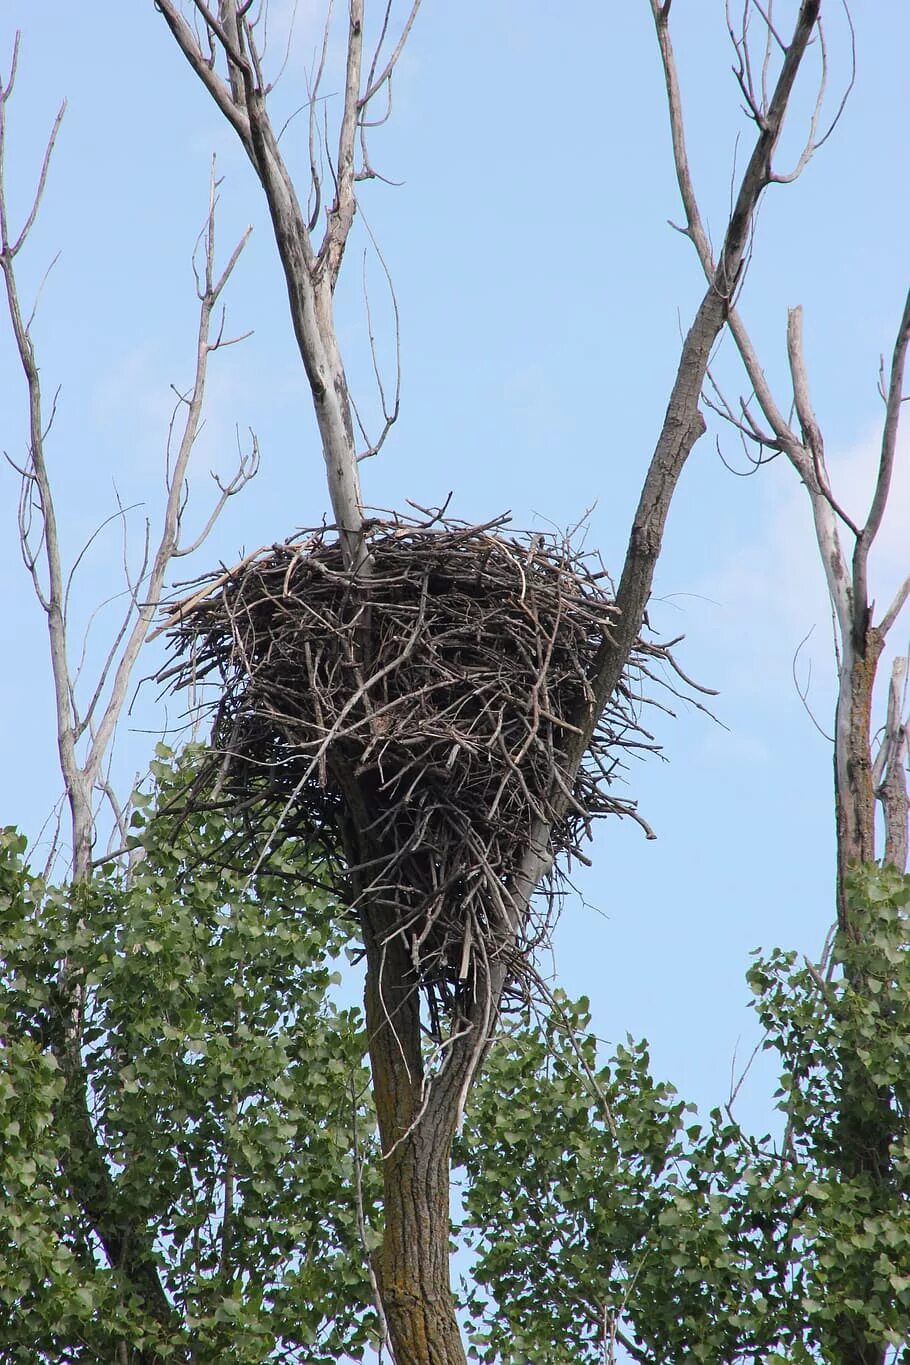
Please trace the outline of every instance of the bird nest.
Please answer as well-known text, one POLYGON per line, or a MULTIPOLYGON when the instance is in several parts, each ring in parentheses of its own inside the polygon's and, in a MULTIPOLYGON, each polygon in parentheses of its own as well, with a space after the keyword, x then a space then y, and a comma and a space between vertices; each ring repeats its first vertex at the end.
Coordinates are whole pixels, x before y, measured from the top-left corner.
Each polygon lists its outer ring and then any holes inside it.
POLYGON ((598 561, 554 537, 504 533, 505 517, 478 527, 437 518, 370 522, 368 570, 355 575, 346 569, 337 535, 323 528, 253 553, 233 568, 201 581, 190 595, 171 605, 167 624, 178 658, 162 675, 187 688, 215 682, 213 747, 235 796, 268 796, 286 832, 342 836, 351 903, 360 915, 382 912, 389 932, 405 936, 415 980, 426 992, 433 1019, 450 1012, 471 977, 476 951, 508 942, 517 960, 549 924, 560 879, 590 833, 595 817, 635 814, 634 803, 615 791, 615 781, 630 753, 656 747, 640 722, 643 693, 666 648, 638 639, 620 684, 600 717, 577 772, 571 758, 592 716, 594 662, 616 619, 609 578, 598 561), (503 935, 503 905, 538 821, 549 827, 553 866, 534 911, 512 935, 503 935))

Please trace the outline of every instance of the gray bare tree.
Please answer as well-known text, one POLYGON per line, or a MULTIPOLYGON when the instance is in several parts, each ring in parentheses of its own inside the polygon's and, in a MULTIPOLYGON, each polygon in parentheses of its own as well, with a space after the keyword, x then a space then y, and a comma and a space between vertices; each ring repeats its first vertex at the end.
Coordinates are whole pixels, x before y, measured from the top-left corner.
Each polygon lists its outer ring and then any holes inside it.
MULTIPOLYGON (((202 420, 210 356, 232 343, 217 307, 250 233, 244 233, 220 269, 216 265, 215 238, 216 180, 213 162, 208 206, 194 261, 199 306, 193 381, 178 399, 163 458, 166 474, 166 494, 156 534, 147 523, 138 562, 130 563, 126 545, 125 509, 117 508, 70 564, 64 559, 54 488, 53 428, 58 396, 46 401, 35 339, 35 321, 41 289, 32 304, 22 302, 16 269, 38 215, 66 105, 60 106, 50 134, 32 202, 21 224, 14 224, 8 206, 5 178, 9 115, 16 79, 20 45, 17 34, 8 78, 0 86, 0 264, 12 332, 25 380, 29 440, 21 463, 9 458, 20 479, 18 529, 25 570, 46 623, 55 706, 56 735, 68 831, 59 822, 46 865, 68 856, 70 884, 89 883, 95 866, 107 857, 96 848, 102 807, 115 849, 126 845, 130 806, 109 781, 109 763, 117 727, 133 690, 141 651, 156 618, 166 578, 175 561, 203 545, 224 506, 255 474, 259 460, 255 439, 230 480, 221 484, 197 534, 185 534, 188 469, 202 420), (70 615, 73 580, 95 536, 113 521, 124 523, 124 563, 123 610, 94 677, 86 677, 87 639, 73 638, 70 615)), ((47 1036, 65 1081, 69 1139, 66 1178, 92 1223, 111 1265, 119 1266, 147 1301, 153 1314, 166 1319, 171 1310, 156 1273, 151 1247, 118 1206, 109 1169, 91 1117, 92 1097, 83 1059, 85 983, 64 958, 46 1023, 47 1036)))
MULTIPOLYGON (((870 588, 870 555, 883 522, 892 490, 910 336, 910 291, 904 299, 889 364, 882 361, 880 391, 884 408, 874 489, 866 514, 855 519, 838 498, 827 468, 824 436, 813 408, 803 340, 803 310, 790 308, 785 331, 790 387, 782 400, 772 390, 738 304, 739 281, 733 280, 725 317, 751 391, 732 403, 712 384, 707 401, 717 414, 738 432, 757 467, 770 455, 783 454, 805 489, 832 611, 837 672, 837 694, 833 731, 834 806, 837 846, 835 889, 838 934, 861 943, 866 932, 865 911, 851 894, 850 867, 879 860, 905 872, 908 855, 907 769, 910 722, 905 716, 907 657, 894 659, 883 723, 874 722, 876 674, 889 636, 910 596, 910 572, 878 617, 870 588), (877 835, 877 807, 882 817, 877 835)), ((843 1057, 840 1136, 843 1176, 887 1183, 892 1164, 891 1143, 895 1129, 894 1098, 872 1085, 857 1057, 843 1057)), ((735 25, 728 10, 728 29, 735 56, 734 70, 747 114, 760 139, 775 119, 768 72, 781 41, 773 22, 773 10, 745 3, 735 25)), ((664 73, 676 172, 685 219, 682 231, 690 239, 707 281, 716 278, 716 265, 689 167, 678 73, 669 31, 669 4, 651 0, 664 73)), ((804 146, 790 171, 769 173, 767 183, 792 183, 830 134, 844 107, 843 100, 827 128, 821 125, 828 64, 820 6, 815 6, 816 45, 820 69, 817 99, 804 146)), ((882 1365, 888 1349, 885 1343, 866 1340, 862 1315, 843 1305, 838 1326, 839 1358, 845 1365, 882 1365)), ((859 977, 852 984, 861 991, 876 991, 879 983, 859 977)), ((852 38, 849 11, 843 10, 852 38)))

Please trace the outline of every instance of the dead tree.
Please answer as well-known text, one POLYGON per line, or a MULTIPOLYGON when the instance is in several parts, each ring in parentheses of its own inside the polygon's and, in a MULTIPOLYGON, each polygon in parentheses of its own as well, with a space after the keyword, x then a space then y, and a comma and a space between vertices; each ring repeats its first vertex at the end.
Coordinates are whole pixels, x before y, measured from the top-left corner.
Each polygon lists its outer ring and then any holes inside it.
MULTIPOLYGON (((468 1092, 493 1032, 505 987, 514 974, 516 950, 526 943, 533 896, 550 873, 561 844, 558 832, 577 802, 577 783, 604 712, 618 692, 638 642, 672 497, 689 454, 706 427, 699 407, 712 349, 731 319, 760 199, 775 179, 774 154, 798 74, 818 28, 821 0, 801 0, 792 34, 780 46, 746 166, 739 183, 717 260, 705 261, 706 289, 683 344, 662 428, 645 477, 608 626, 601 627, 572 716, 566 722, 543 800, 534 792, 518 846, 510 850, 509 866, 484 868, 490 886, 485 931, 429 1058, 422 1034, 420 983, 404 923, 409 923, 408 886, 397 882, 389 895, 376 894, 375 861, 382 853, 376 805, 362 779, 344 781, 344 762, 337 769, 344 799, 342 823, 349 863, 351 902, 358 912, 367 956, 366 1004, 375 1097, 384 1158, 385 1229, 376 1269, 392 1350, 399 1365, 463 1365, 464 1357, 449 1282, 449 1169, 452 1141, 468 1092)), ((375 665, 370 626, 376 615, 371 577, 383 578, 378 550, 372 563, 369 531, 360 501, 349 394, 331 319, 332 293, 356 207, 355 184, 373 173, 366 157, 355 157, 373 99, 388 86, 418 6, 411 7, 387 58, 382 56, 392 6, 380 18, 381 41, 367 74, 363 74, 364 0, 349 0, 343 111, 332 170, 333 193, 320 246, 314 246, 324 176, 314 156, 309 167, 311 214, 304 214, 269 119, 266 84, 249 5, 223 0, 215 7, 195 0, 196 33, 173 0, 156 1, 182 53, 240 139, 266 194, 302 358, 312 391, 344 563, 346 601, 358 624, 347 634, 348 670, 355 681, 341 710, 346 721, 388 675, 375 665)), ((239 576, 219 587, 225 611, 248 624, 262 596, 243 600, 239 576)), ((465 887, 457 881, 441 890, 454 918, 465 887)), ((670 4, 654 2, 655 21, 666 44, 670 4)), ((317 745, 305 770, 317 774, 332 755, 317 745)), ((202 600, 183 604, 173 619, 180 631, 202 600)), ((291 544, 287 558, 309 554, 311 563, 325 552, 291 544)), ((395 525, 381 528, 382 536, 395 538, 395 525)), ((323 562, 325 571, 338 574, 342 566, 323 562)), ((411 619, 420 622, 419 591, 411 619)), ((295 566, 286 565, 289 587, 295 566)))
MULTIPOLYGON (((869 559, 887 508, 894 472, 910 331, 910 291, 905 297, 889 365, 882 364, 880 391, 884 409, 874 490, 866 515, 855 519, 838 499, 827 469, 824 437, 814 411, 804 352, 802 308, 790 308, 785 332, 790 385, 782 403, 772 390, 737 302, 737 281, 732 282, 725 319, 752 391, 731 403, 714 384, 710 406, 738 432, 757 465, 771 453, 783 454, 806 490, 834 620, 837 685, 833 743, 837 929, 841 937, 862 941, 865 929, 863 911, 851 898, 849 868, 878 859, 906 871, 908 847, 907 757, 910 746, 910 722, 904 718, 906 658, 895 660, 884 723, 879 731, 872 720, 877 669, 890 633, 910 595, 910 573, 877 618, 869 581, 869 559), (881 807, 884 841, 876 838, 876 803, 881 807)), ((843 1174, 887 1181, 894 1121, 890 1099, 871 1086, 857 1058, 843 1058, 840 1133, 843 1174)), ((728 11, 728 28, 735 55, 735 71, 746 112, 760 140, 775 118, 775 95, 768 90, 768 69, 780 41, 771 10, 746 0, 735 26, 728 11)), ((716 278, 717 269, 689 167, 678 75, 669 30, 670 2, 651 1, 665 78, 676 172, 685 218, 682 231, 690 239, 708 283, 716 278)), ((816 4, 819 92, 807 139, 794 167, 786 174, 768 174, 768 184, 795 181, 838 120, 844 101, 826 129, 820 125, 827 78, 827 50, 816 4)), ((882 1365, 887 1346, 866 1341, 859 1319, 844 1306, 838 1326, 838 1358, 846 1365, 882 1365)))
MULTIPOLYGON (((8 78, 0 86, 0 265, 12 332, 26 385, 29 439, 22 463, 13 465, 20 477, 19 536, 24 565, 47 626, 56 715, 56 735, 69 837, 63 838, 59 820, 47 864, 49 871, 62 853, 68 853, 70 884, 87 883, 104 856, 95 849, 100 808, 107 806, 114 848, 125 845, 129 810, 110 785, 108 768, 115 731, 135 685, 137 661, 157 614, 166 577, 175 558, 188 555, 204 543, 227 500, 240 491, 258 469, 256 438, 231 479, 221 485, 197 535, 186 536, 187 471, 202 419, 206 380, 211 354, 232 343, 216 310, 250 232, 243 234, 220 271, 215 262, 215 215, 217 184, 213 162, 208 207, 194 262, 199 307, 193 383, 179 398, 167 440, 165 501, 155 542, 147 524, 142 551, 131 569, 125 552, 124 609, 95 678, 84 678, 85 640, 74 639, 68 612, 71 584, 88 546, 68 565, 62 552, 54 494, 52 432, 58 398, 45 402, 34 334, 37 303, 23 306, 16 271, 39 211, 65 106, 61 106, 52 127, 31 205, 20 226, 12 223, 5 183, 8 120, 20 53, 17 34, 8 78)), ((152 1248, 140 1224, 132 1225, 117 1205, 113 1182, 93 1126, 90 1093, 82 1059, 83 982, 65 960, 61 965, 54 1003, 42 1025, 65 1079, 69 1151, 66 1178, 112 1266, 121 1267, 129 1285, 153 1317, 167 1324, 173 1312, 158 1275, 152 1248)), ((125 518, 120 508, 103 525, 125 518)))
MULTIPOLYGON (((322 445, 331 504, 350 567, 364 568, 363 512, 353 414, 348 384, 334 326, 333 295, 354 216, 356 181, 372 176, 365 150, 368 108, 377 95, 386 93, 420 2, 414 4, 390 57, 380 63, 381 43, 364 77, 364 3, 358 0, 351 4, 343 105, 334 160, 329 162, 335 194, 327 210, 325 229, 318 247, 313 235, 321 219, 324 171, 318 151, 317 97, 324 68, 329 34, 326 29, 321 58, 308 93, 310 113, 310 207, 305 214, 270 120, 266 101, 272 87, 265 81, 249 5, 222 0, 216 11, 202 3, 195 4, 205 32, 205 45, 171 0, 156 4, 176 39, 178 46, 238 136, 265 193, 286 284, 293 327, 309 384, 322 445), (225 77, 216 71, 215 52, 224 57, 225 77)), ((386 37, 388 12, 381 36, 386 37)))

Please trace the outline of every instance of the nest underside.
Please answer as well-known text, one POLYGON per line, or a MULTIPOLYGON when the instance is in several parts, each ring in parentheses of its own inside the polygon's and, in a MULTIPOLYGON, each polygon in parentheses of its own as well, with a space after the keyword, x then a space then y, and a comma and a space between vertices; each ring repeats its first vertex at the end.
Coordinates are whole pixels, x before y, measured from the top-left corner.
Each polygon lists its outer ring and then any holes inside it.
POLYGON ((593 712, 593 671, 616 618, 608 577, 598 562, 554 537, 503 534, 504 518, 483 527, 395 520, 371 524, 367 568, 356 576, 346 569, 335 532, 317 529, 271 547, 210 578, 171 609, 170 631, 179 658, 165 673, 181 687, 215 684, 213 743, 231 791, 240 798, 268 793, 286 831, 342 834, 356 909, 381 907, 386 923, 406 938, 415 974, 436 1012, 449 1011, 473 978, 480 956, 509 944, 517 959, 549 925, 560 878, 601 815, 634 813, 634 803, 613 788, 629 754, 656 746, 641 722, 642 699, 663 647, 638 640, 620 684, 599 718, 576 775, 566 776, 593 712), (513 922, 510 889, 532 833, 541 823, 549 828, 552 866, 532 916, 513 922))

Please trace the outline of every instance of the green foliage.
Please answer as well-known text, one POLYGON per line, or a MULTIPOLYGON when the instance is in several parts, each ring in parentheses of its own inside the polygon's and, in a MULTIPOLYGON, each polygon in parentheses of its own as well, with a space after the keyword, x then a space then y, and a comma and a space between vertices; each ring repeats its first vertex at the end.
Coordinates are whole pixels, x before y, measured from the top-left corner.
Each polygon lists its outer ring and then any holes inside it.
MULTIPOLYGON (((24 841, 9 829, 0 835, 0 1290, 0 1360, 114 1360, 119 1341, 147 1360, 336 1362, 343 1354, 358 1356, 374 1330, 368 1282, 357 1226, 352 1121, 356 1111, 361 1142, 373 1129, 363 1098, 368 1085, 359 1012, 335 1006, 333 963, 348 937, 317 857, 307 848, 284 846, 251 878, 216 862, 231 831, 218 812, 183 819, 169 815, 194 774, 193 753, 176 765, 163 750, 155 766, 157 788, 134 821, 136 846, 129 874, 115 870, 69 891, 48 886, 23 867, 24 841), (93 1198, 136 1257, 146 1247, 174 1312, 155 1315, 137 1293, 137 1283, 103 1253, 93 1198), (95 1164, 84 1120, 88 1110, 102 1161, 95 1164)), ((377 1180, 367 1167, 364 1194, 368 1223, 376 1224, 377 1180)))
POLYGON ((785 1126, 781 1141, 754 1140, 723 1110, 697 1124, 669 1086, 652 1081, 646 1045, 629 1042, 600 1065, 585 1002, 559 1001, 558 1012, 540 1025, 527 1018, 494 1051, 474 1102, 460 1157, 466 1167, 466 1233, 476 1255, 469 1305, 474 1356, 511 1365, 559 1365, 610 1360, 618 1342, 634 1358, 660 1365, 684 1361, 835 1361, 869 1341, 903 1351, 910 1321, 910 1138, 907 1121, 910 1080, 910 961, 907 926, 910 881, 891 870, 863 869, 854 875, 851 892, 866 924, 861 943, 839 943, 831 981, 780 950, 756 960, 748 976, 767 1041, 782 1064, 778 1102, 785 1126))
POLYGON ((836 942, 832 980, 823 979, 811 967, 797 968, 792 955, 776 953, 749 972, 760 1017, 783 1061, 778 1104, 788 1116, 787 1155, 809 1177, 797 1224, 806 1249, 802 1278, 802 1305, 824 1359, 869 1340, 905 1348, 910 1336, 910 1061, 910 879, 891 868, 863 867, 852 871, 848 890, 855 920, 863 925, 861 939, 836 942))
MULTIPOLYGON (((373 1155, 361 1015, 333 1002, 334 964, 347 940, 347 925, 326 888, 328 870, 315 850, 286 844, 251 875, 229 853, 236 832, 220 812, 179 817, 197 762, 191 751, 177 764, 164 750, 155 765, 156 790, 139 803, 132 863, 76 888, 52 888, 24 867, 25 842, 12 830, 0 838, 0 1362, 328 1362, 361 1357, 376 1332, 358 1220, 353 1128, 373 1155), (149 1276, 165 1290, 156 1308, 149 1276)), ((474 1357, 504 1365, 589 1365, 627 1356, 656 1365, 685 1361, 791 1363, 855 1359, 869 1341, 905 1352, 910 1306, 910 957, 907 946, 910 881, 890 870, 860 869, 849 888, 862 940, 838 943, 828 976, 778 950, 755 960, 748 975, 766 1041, 780 1061, 781 1135, 755 1140, 720 1108, 700 1123, 671 1087, 653 1080, 646 1044, 630 1041, 600 1059, 585 1000, 564 1000, 542 1021, 526 1017, 493 1048, 456 1155, 465 1168, 463 1234, 475 1258, 466 1308, 474 1357)), ((365 1237, 375 1245, 379 1195, 376 1165, 363 1167, 365 1237)))

